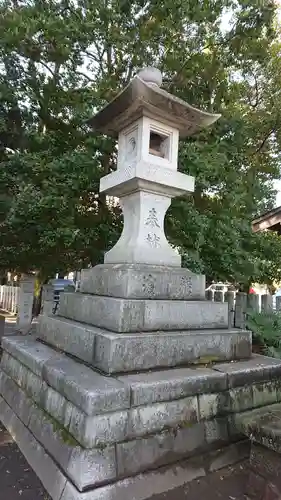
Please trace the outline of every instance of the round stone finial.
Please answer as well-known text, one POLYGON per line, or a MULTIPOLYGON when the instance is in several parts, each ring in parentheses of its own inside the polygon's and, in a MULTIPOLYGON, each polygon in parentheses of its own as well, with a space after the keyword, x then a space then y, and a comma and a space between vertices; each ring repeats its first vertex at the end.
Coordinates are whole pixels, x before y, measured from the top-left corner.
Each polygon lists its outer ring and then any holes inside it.
POLYGON ((162 75, 160 70, 154 67, 147 67, 143 69, 138 73, 139 78, 145 82, 155 84, 160 87, 162 84, 162 75))

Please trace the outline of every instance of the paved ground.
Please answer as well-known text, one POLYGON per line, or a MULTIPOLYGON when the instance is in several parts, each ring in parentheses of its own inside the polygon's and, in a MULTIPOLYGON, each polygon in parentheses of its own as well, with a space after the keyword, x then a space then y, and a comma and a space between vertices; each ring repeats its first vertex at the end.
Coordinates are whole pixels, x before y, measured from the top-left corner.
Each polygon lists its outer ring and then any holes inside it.
POLYGON ((0 430, 0 500, 50 500, 39 481, 21 454, 17 446, 13 442, 12 438, 2 427, 0 430))
MULTIPOLYGON (((51 500, 43 488, 40 482, 25 460, 12 438, 3 427, 0 426, 0 500, 51 500)), ((153 496, 150 500, 200 500, 245 500, 244 492, 246 483, 247 473, 246 463, 225 469, 223 469, 207 477, 192 482, 183 487, 166 494, 153 496)), ((15 326, 15 318, 10 317, 6 317, 6 323, 5 334, 13 334, 15 326)))

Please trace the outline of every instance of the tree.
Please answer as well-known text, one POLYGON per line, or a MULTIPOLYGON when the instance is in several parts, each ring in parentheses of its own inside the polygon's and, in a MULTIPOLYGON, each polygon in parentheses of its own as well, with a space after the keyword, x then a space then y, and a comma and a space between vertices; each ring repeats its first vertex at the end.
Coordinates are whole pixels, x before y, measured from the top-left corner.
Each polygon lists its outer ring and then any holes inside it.
POLYGON ((115 169, 116 152, 114 141, 103 136, 95 136, 86 125, 86 119, 112 98, 127 84, 138 68, 151 64, 159 66, 164 75, 164 87, 196 106, 223 114, 215 127, 183 142, 180 153, 180 170, 196 176, 196 192, 188 199, 175 200, 167 218, 167 230, 171 241, 181 248, 186 265, 215 279, 248 280, 252 272, 247 265, 252 237, 250 223, 252 216, 273 203, 272 180, 279 177, 279 156, 280 106, 277 96, 279 67, 274 2, 249 2, 229 0, 194 1, 124 0, 71 1, 37 0, 1 0, 0 84, 2 99, 0 115, 3 143, 0 174, 1 232, 1 267, 24 271, 31 268, 39 270, 45 278, 58 269, 70 269, 102 261, 103 252, 114 244, 121 230, 122 219, 118 208, 98 192, 99 178, 115 169), (226 30, 222 30, 222 19, 227 11, 232 11, 233 24, 226 30))

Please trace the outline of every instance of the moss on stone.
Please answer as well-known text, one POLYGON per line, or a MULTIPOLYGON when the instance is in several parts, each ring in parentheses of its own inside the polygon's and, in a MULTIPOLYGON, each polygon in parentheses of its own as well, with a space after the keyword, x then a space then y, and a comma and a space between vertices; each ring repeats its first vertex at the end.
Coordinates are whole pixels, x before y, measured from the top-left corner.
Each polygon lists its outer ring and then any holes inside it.
POLYGON ((42 411, 43 417, 44 419, 51 424, 54 432, 55 433, 59 434, 60 437, 63 442, 68 445, 72 447, 80 446, 79 444, 71 434, 67 431, 65 427, 61 424, 54 418, 42 408, 40 408, 41 413, 42 411))
POLYGON ((177 426, 177 429, 184 428, 189 428, 195 425, 196 422, 195 422, 191 420, 183 420, 185 421, 181 421, 177 426))
POLYGON ((210 365, 216 362, 220 362, 221 360, 218 356, 212 355, 208 355, 210 356, 203 356, 199 358, 196 360, 196 364, 201 365, 210 365))

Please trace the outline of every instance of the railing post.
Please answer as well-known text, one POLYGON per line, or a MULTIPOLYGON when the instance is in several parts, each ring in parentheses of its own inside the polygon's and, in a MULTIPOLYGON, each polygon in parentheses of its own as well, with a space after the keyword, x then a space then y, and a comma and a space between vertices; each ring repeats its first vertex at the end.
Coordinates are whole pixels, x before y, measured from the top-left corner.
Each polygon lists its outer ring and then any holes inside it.
POLYGON ((276 311, 280 311, 281 309, 281 296, 276 296, 276 311))
POLYGON ((213 290, 207 290, 205 293, 206 300, 211 301, 215 300, 214 299, 214 294, 213 290))
POLYGON ((4 309, 7 310, 7 303, 8 293, 8 289, 7 285, 5 285, 4 292, 5 296, 4 294, 4 309))
POLYGON ((228 291, 225 295, 225 301, 227 301, 228 305, 228 326, 229 328, 233 328, 234 327, 235 319, 235 298, 236 292, 232 291, 228 291))
POLYGON ((219 290, 218 290, 214 292, 214 302, 224 302, 224 292, 219 290))
POLYGON ((255 294, 248 294, 247 299, 247 310, 253 312, 259 312, 259 295, 255 294))
POLYGON ((20 281, 20 288, 18 309, 17 322, 17 329, 24 331, 29 328, 32 322, 32 312, 34 297, 35 279, 35 275, 27 275, 22 277, 20 281))
POLYGON ((42 298, 42 308, 41 313, 44 315, 51 315, 53 311, 54 305, 54 289, 53 285, 47 284, 48 285, 43 285, 42 298))
POLYGON ((273 310, 273 303, 272 296, 268 294, 265 294, 261 296, 261 310, 265 312, 269 312, 273 310))
POLYGON ((246 322, 247 302, 247 294, 243 292, 239 292, 236 294, 235 315, 235 327, 237 328, 241 328, 241 329, 245 328, 246 322))

